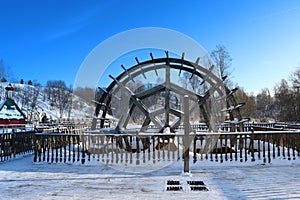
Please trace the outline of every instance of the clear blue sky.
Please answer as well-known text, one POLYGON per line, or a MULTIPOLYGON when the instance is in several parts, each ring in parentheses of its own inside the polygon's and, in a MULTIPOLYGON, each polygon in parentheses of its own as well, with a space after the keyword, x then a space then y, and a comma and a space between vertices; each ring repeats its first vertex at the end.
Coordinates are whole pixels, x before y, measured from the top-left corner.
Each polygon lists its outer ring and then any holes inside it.
POLYGON ((9 68, 16 80, 36 80, 44 85, 47 80, 64 80, 68 85, 73 84, 78 69, 85 58, 96 45, 115 34, 134 28, 145 27, 161 27, 175 30, 192 37, 208 51, 212 51, 217 44, 225 45, 232 58, 233 81, 244 88, 248 92, 256 92, 265 87, 271 88, 283 78, 288 79, 290 74, 300 65, 300 0, 210 0, 188 1, 163 1, 159 0, 145 1, 114 1, 88 0, 84 1, 68 0, 47 0, 43 1, 35 0, 0 0, 0 57, 9 68))

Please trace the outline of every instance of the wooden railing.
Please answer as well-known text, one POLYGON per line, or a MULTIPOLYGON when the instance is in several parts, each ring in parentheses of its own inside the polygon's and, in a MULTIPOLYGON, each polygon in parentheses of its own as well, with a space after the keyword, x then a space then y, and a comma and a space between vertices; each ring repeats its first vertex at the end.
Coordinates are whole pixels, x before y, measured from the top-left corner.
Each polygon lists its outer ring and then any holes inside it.
MULTIPOLYGON (((107 163, 133 163, 137 164, 150 162, 155 163, 162 160, 167 161, 171 161, 183 159, 183 134, 144 134, 128 135, 124 134, 120 135, 114 134, 81 134, 77 135, 71 134, 45 133, 36 134, 35 143, 35 151, 34 162, 79 162, 83 163, 93 160, 101 161, 107 163)), ((210 133, 196 132, 190 134, 190 151, 193 155, 193 161, 196 162, 203 160, 218 161, 216 162, 235 161, 243 162, 254 161, 259 161, 263 163, 270 163, 273 159, 280 158, 290 160, 294 160, 300 156, 300 131, 254 131, 256 132, 210 133)))
MULTIPOLYGON (((297 128, 300 129, 300 124, 299 126, 293 125, 295 126, 291 126, 285 125, 285 126, 281 123, 277 123, 261 122, 245 122, 247 123, 243 123, 243 131, 247 132, 248 131, 253 127, 276 128, 281 129, 282 131, 283 127, 293 127, 295 128, 293 129, 298 129, 294 127, 299 127, 297 128)), ((239 124, 226 123, 220 124, 222 125, 217 126, 217 129, 226 132, 240 132, 239 124)), ((199 123, 197 124, 192 124, 191 127, 193 130, 200 131, 208 131, 209 129, 208 125, 204 123, 199 123)), ((183 125, 181 125, 177 128, 179 129, 183 129, 183 125)), ((155 128, 152 124, 152 127, 150 128, 155 128)))
POLYGON ((76 134, 80 134, 84 132, 89 129, 91 125, 89 124, 84 123, 80 124, 68 123, 53 123, 49 124, 45 123, 43 123, 36 125, 32 125, 33 129, 35 129, 36 132, 41 132, 39 133, 46 132, 50 133, 52 132, 63 133, 76 134))
POLYGON ((69 134, 81 134, 86 130, 89 125, 85 123, 76 124, 70 123, 65 123, 53 124, 55 123, 48 124, 44 124, 42 123, 37 125, 33 124, 0 124, 0 162, 15 158, 16 156, 25 154, 29 154, 34 152, 34 140, 36 132, 49 132, 53 133, 53 132, 69 134))
MULTIPOLYGON (((126 135, 97 133, 93 131, 89 132, 97 134, 86 134, 89 126, 86 124, 59 123, 61 124, 43 125, 39 125, 41 132, 34 126, 30 127, 26 124, 26 129, 16 129, 8 128, 0 130, 0 161, 4 161, 20 155, 34 152, 34 161, 39 162, 79 162, 84 163, 93 159, 109 162, 126 162, 133 163, 150 162, 154 163, 160 160, 175 160, 182 159, 183 147, 183 134, 170 135, 152 134, 144 134, 126 135)), ((270 162, 278 157, 289 160, 296 159, 299 155, 300 140, 299 135, 299 131, 282 131, 287 125, 279 126, 273 123, 245 123, 244 127, 244 132, 228 132, 229 124, 222 127, 222 133, 208 133, 206 124, 192 125, 195 132, 190 134, 190 152, 192 152, 194 162, 205 160, 217 161, 221 162, 230 161, 253 161, 270 162)))
POLYGON ((41 134, 37 133, 35 138, 34 145, 35 143, 34 150, 34 162, 39 162, 43 161, 50 162, 65 162, 69 161, 76 162, 80 161, 80 154, 82 154, 81 159, 83 159, 85 154, 85 148, 80 145, 80 135, 71 134, 51 133, 45 133, 41 134))
POLYGON ((17 131, 19 132, 1 133, 0 134, 0 161, 3 161, 8 160, 14 158, 18 155, 26 154, 28 153, 32 153, 33 151, 33 147, 34 143, 33 143, 35 135, 35 131, 17 131))

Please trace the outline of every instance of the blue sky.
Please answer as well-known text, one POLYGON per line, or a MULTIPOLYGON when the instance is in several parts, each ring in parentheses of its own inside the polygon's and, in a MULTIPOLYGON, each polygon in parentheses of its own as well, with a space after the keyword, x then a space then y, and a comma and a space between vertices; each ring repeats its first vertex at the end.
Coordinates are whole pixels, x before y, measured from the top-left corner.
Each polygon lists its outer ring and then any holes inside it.
POLYGON ((300 1, 296 0, 210 0, 188 1, 113 1, 89 0, 85 1, 55 0, 36 1, 32 0, 0 0, 0 57, 9 68, 15 80, 36 80, 44 85, 47 80, 64 80, 68 85, 73 84, 77 72, 86 57, 99 43, 116 34, 131 29, 143 27, 160 27, 175 30, 192 37, 209 52, 215 49, 216 45, 221 44, 225 46, 233 59, 231 68, 232 72, 232 80, 249 92, 256 92, 265 87, 272 89, 282 78, 289 79, 289 75, 300 65, 300 1))

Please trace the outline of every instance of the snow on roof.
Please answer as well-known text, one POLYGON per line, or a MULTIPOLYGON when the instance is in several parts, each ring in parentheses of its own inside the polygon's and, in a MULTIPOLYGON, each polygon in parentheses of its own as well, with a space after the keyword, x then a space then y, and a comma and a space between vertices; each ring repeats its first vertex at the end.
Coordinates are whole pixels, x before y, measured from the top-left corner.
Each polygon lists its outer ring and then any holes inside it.
POLYGON ((17 105, 12 99, 8 98, 7 98, 0 104, 0 119, 25 119, 25 115, 22 112, 18 107, 17 105))

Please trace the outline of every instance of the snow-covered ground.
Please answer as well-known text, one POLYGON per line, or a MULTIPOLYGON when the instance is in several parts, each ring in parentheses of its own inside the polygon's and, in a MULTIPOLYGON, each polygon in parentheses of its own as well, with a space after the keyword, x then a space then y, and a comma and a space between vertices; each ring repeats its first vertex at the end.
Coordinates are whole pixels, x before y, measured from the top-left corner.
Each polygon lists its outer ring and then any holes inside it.
POLYGON ((299 157, 295 160, 277 159, 271 164, 264 165, 250 162, 245 163, 235 162, 228 162, 222 163, 207 161, 198 162, 194 164, 190 163, 191 174, 187 175, 182 173, 183 165, 183 161, 175 161, 168 166, 159 170, 146 173, 127 173, 123 171, 119 171, 100 162, 95 163, 93 162, 82 165, 77 163, 73 164, 57 163, 53 164, 43 163, 33 163, 33 155, 29 155, 20 158, 0 163, 0 199, 108 199, 219 199, 300 199, 300 164, 299 157), (189 191, 186 186, 187 180, 203 181, 208 189, 208 191, 189 191), (179 180, 183 187, 183 191, 165 191, 167 180, 179 180))

